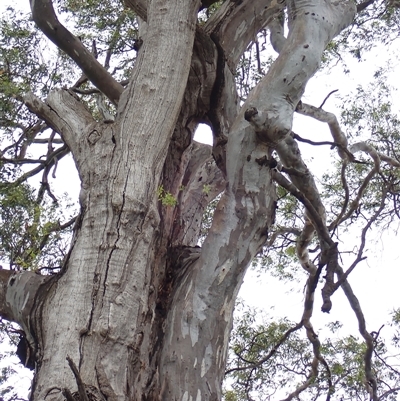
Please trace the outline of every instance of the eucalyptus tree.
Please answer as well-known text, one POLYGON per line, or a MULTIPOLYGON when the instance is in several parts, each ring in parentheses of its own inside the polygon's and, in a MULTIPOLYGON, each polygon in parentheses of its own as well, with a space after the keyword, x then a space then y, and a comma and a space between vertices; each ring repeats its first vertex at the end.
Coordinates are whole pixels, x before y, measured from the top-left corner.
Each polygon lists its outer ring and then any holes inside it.
MULTIPOLYGON (((35 28, 24 17, 3 18, 1 68, 3 149, 2 166, 24 166, 3 178, 2 197, 29 207, 11 216, 21 231, 14 234, 19 253, 11 245, 6 256, 13 269, 1 270, 0 315, 19 324, 23 331, 24 363, 34 369, 31 400, 183 400, 220 399, 236 297, 248 266, 261 251, 274 247, 275 241, 295 243, 295 254, 307 277, 304 311, 299 323, 283 335, 282 342, 296 329, 304 328, 313 351, 305 380, 286 399, 292 399, 315 383, 321 368, 329 365, 320 352, 321 344, 311 322, 315 289, 322 283, 323 311, 330 312, 334 291, 343 289, 355 313, 364 342, 363 385, 373 400, 379 400, 379 384, 371 361, 377 339, 367 331, 363 313, 347 277, 363 257, 366 230, 383 213, 389 199, 394 201, 390 216, 396 213, 398 163, 393 146, 379 147, 361 140, 351 145, 334 114, 301 101, 307 84, 325 59, 327 46, 333 51, 350 46, 345 38, 331 42, 355 21, 355 42, 363 30, 374 29, 375 36, 387 38, 398 18, 395 5, 322 0, 281 2, 254 0, 235 1, 127 0, 122 4, 114 2, 34 0, 30 5, 35 28), (302 138, 291 130, 295 112, 328 123, 333 138, 328 144, 337 150, 341 173, 334 206, 323 198, 297 147, 302 138), (59 201, 51 190, 49 175, 70 151, 81 181, 79 215, 57 223, 55 216, 47 216, 42 202, 59 201), (361 202, 369 189, 374 195, 356 259, 348 268, 339 262, 340 248, 335 240, 339 228, 359 215, 361 202), (236 75, 246 51, 267 30, 277 57, 266 67, 258 59, 257 84, 249 89, 236 75), (213 133, 213 146, 201 145, 192 140, 198 123, 208 123, 213 133), (296 208, 294 221, 277 216, 278 201, 296 208), (202 217, 208 205, 219 195, 208 229, 201 231, 202 217), (59 231, 74 226, 69 252, 63 253, 59 231), (25 181, 37 173, 43 174, 38 192, 32 194, 25 181), (44 157, 35 158, 29 148, 45 146, 44 157), (38 55, 50 41, 60 50, 38 55), (366 161, 355 159, 359 151, 367 155, 366 161), (52 264, 42 257, 53 250, 52 264), (310 245, 319 257, 313 259, 309 252, 310 245), (22 195, 16 200, 8 195, 13 192, 22 195), (378 15, 376 24, 367 24, 378 15)), ((335 390, 332 381, 326 389, 328 396, 335 390)))

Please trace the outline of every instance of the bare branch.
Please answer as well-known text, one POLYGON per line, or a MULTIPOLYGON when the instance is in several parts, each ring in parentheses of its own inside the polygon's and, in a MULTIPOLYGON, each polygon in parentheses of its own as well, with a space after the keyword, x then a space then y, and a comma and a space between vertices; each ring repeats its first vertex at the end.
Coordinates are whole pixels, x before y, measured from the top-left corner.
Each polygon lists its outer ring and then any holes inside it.
POLYGON ((341 180, 342 186, 344 190, 344 198, 341 210, 339 214, 337 216, 331 223, 328 228, 330 232, 331 231, 333 230, 340 224, 338 223, 343 221, 342 218, 344 215, 347 209, 350 195, 346 177, 346 171, 348 163, 348 161, 344 159, 341 169, 341 180))
POLYGON ((94 89, 81 89, 76 87, 72 87, 69 89, 75 93, 81 94, 84 95, 88 95, 101 93, 101 91, 97 89, 93 88, 94 89))
POLYGON ((75 364, 71 358, 67 355, 66 359, 73 373, 74 374, 78 389, 79 395, 81 401, 89 401, 85 388, 85 385, 82 380, 79 372, 75 364))
POLYGON ((268 248, 272 247, 277 237, 284 234, 295 234, 293 235, 298 236, 301 234, 301 230, 295 227, 277 227, 270 235, 266 245, 267 245, 268 248))
POLYGON ((388 396, 394 393, 396 393, 400 391, 400 387, 394 387, 396 388, 391 388, 393 389, 388 390, 379 396, 379 400, 383 400, 388 396))
MULTIPOLYGON (((332 113, 327 112, 319 108, 300 102, 295 110, 301 114, 313 117, 319 121, 328 123, 334 141, 333 145, 338 146, 338 153, 345 163, 342 168, 341 178, 345 193, 345 199, 342 210, 338 216, 331 224, 329 229, 332 229, 342 222, 350 217, 359 206, 359 203, 369 183, 378 171, 379 172, 381 159, 393 167, 400 167, 400 163, 395 159, 377 151, 374 147, 364 142, 359 142, 348 147, 348 142, 346 137, 341 129, 336 116, 332 113), (361 151, 366 153, 374 160, 374 166, 364 180, 358 191, 356 198, 355 198, 346 214, 349 196, 345 173, 347 161, 355 162, 354 153, 361 151)), ((304 142, 316 144, 323 144, 321 143, 314 143, 311 141, 301 139, 304 142)), ((301 138, 295 135, 296 139, 301 138)))
POLYGON ((307 337, 312 346, 314 356, 311 364, 311 368, 306 381, 299 386, 282 401, 289 401, 297 397, 300 393, 309 388, 318 376, 319 372, 318 368, 320 361, 324 366, 328 375, 328 381, 330 390, 333 387, 330 370, 328 364, 321 354, 321 344, 317 335, 314 331, 311 321, 311 319, 313 312, 315 287, 315 283, 318 278, 318 272, 310 272, 307 282, 303 314, 301 321, 306 330, 307 337))
POLYGON ((50 167, 54 165, 55 161, 55 160, 59 160, 68 154, 70 150, 66 144, 55 151, 51 158, 47 159, 44 163, 29 171, 25 173, 13 182, 13 185, 18 185, 22 183, 28 179, 28 178, 32 177, 47 167, 50 167))
POLYGON ((283 176, 280 172, 272 170, 272 177, 276 182, 287 190, 301 202, 306 207, 310 217, 313 221, 315 229, 322 240, 329 244, 333 242, 329 235, 328 230, 327 230, 323 219, 314 207, 314 206, 296 186, 283 176))
POLYGON ((362 231, 361 236, 361 243, 357 254, 356 259, 349 268, 336 283, 334 287, 334 292, 341 285, 344 280, 346 280, 349 275, 354 269, 357 265, 360 262, 366 258, 362 256, 365 247, 366 241, 366 236, 367 232, 380 215, 383 210, 385 206, 385 202, 387 193, 387 188, 381 193, 381 202, 379 207, 368 221, 362 231))
MULTIPOLYGON (((48 143, 50 138, 45 138, 41 139, 35 139, 31 142, 33 143, 38 144, 43 144, 48 143)), ((52 143, 55 144, 63 144, 64 142, 63 140, 58 138, 54 138, 53 140, 52 138, 52 143)))
POLYGON ((349 208, 347 212, 337 223, 338 224, 346 220, 358 209, 360 202, 361 199, 368 185, 374 176, 379 172, 380 162, 379 156, 376 154, 374 154, 374 166, 367 175, 364 179, 363 182, 360 187, 355 198, 351 203, 349 208))
POLYGON ((377 151, 374 147, 365 142, 359 142, 350 146, 350 150, 353 154, 359 151, 362 151, 368 154, 373 159, 375 164, 379 162, 380 160, 384 161, 390 165, 394 167, 400 167, 400 164, 397 160, 382 153, 377 151))
POLYGON ((33 19, 41 31, 56 45, 70 56, 82 70, 89 80, 107 96, 113 104, 118 104, 119 98, 124 89, 95 58, 87 48, 83 45, 81 41, 65 28, 59 21, 54 11, 53 5, 51 0, 36 0, 31 2, 32 15, 33 19))
POLYGON ((44 160, 38 159, 16 159, 0 158, 0 161, 4 163, 15 164, 13 165, 32 164, 44 164, 45 162, 44 160))
POLYGON ((338 91, 338 89, 334 90, 333 90, 330 92, 329 93, 325 98, 319 107, 321 110, 322 108, 330 96, 334 93, 338 91))
POLYGON ((299 141, 300 142, 306 143, 314 146, 318 146, 329 145, 333 148, 335 147, 339 147, 349 158, 349 160, 354 161, 354 155, 346 148, 345 148, 340 144, 335 142, 325 141, 320 141, 318 142, 303 138, 297 134, 293 133, 293 138, 299 141))

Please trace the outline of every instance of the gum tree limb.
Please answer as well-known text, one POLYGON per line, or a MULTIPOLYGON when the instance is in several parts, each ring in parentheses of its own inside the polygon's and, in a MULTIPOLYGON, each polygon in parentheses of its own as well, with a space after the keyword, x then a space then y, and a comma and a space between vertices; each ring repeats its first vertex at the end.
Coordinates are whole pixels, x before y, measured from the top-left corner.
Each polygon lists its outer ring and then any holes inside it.
POLYGON ((96 59, 92 53, 83 45, 83 43, 61 24, 56 15, 51 0, 32 0, 31 3, 32 16, 34 21, 42 32, 58 47, 71 57, 93 84, 106 95, 113 104, 118 104, 119 98, 124 89, 96 59))

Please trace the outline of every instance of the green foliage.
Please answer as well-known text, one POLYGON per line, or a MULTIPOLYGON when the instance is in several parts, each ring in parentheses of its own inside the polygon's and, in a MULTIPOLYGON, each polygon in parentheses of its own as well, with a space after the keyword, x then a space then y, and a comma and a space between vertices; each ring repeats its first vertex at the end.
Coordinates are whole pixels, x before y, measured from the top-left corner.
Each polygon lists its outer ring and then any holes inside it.
POLYGON ((386 47, 396 40, 398 36, 398 31, 400 24, 400 11, 398 7, 394 7, 395 2, 387 1, 376 1, 371 4, 365 9, 357 14, 354 22, 351 26, 336 37, 333 41, 329 43, 325 51, 322 62, 324 66, 332 66, 340 62, 343 64, 345 74, 351 72, 343 55, 349 54, 358 61, 361 62, 365 60, 365 55, 372 49, 379 46, 386 47))
POLYGON ((59 233, 60 229, 59 219, 61 215, 57 204, 40 204, 36 201, 33 188, 26 184, 15 185, 2 181, 0 185, 0 244, 1 260, 9 265, 10 269, 28 269, 32 270, 41 269, 51 271, 60 267, 66 251, 67 241, 65 229, 63 235, 59 233))
POLYGON ((134 48, 135 40, 138 39, 138 27, 135 15, 129 8, 123 7, 123 2, 115 0, 109 0, 105 1, 91 0, 80 1, 74 0, 60 0, 59 12, 68 14, 69 24, 74 26, 73 33, 79 37, 86 46, 91 49, 95 40, 98 60, 108 68, 110 67, 111 74, 118 80, 128 78, 134 61, 136 56, 136 51, 134 48))
MULTIPOLYGON (((376 80, 364 87, 359 86, 353 94, 343 98, 341 124, 347 135, 352 142, 365 141, 374 147, 377 151, 397 159, 399 154, 400 124, 400 119, 392 109, 392 103, 393 89, 387 85, 386 75, 383 70, 378 70, 375 75, 376 80)), ((398 206, 400 183, 399 169, 395 169, 382 160, 379 173, 373 177, 363 194, 359 209, 352 219, 344 223, 345 228, 352 224, 357 219, 364 221, 369 221, 380 206, 383 201, 386 206, 374 221, 374 225, 388 228, 393 221, 394 216, 399 215, 398 206)), ((335 171, 324 174, 322 184, 324 198, 333 215, 337 215, 342 207, 345 194, 341 180, 340 165, 335 171)), ((363 182, 373 166, 371 157, 359 151, 356 155, 357 163, 352 163, 347 166, 346 173, 346 179, 349 192, 350 203, 355 198, 363 182)))
POLYGON ((202 191, 205 195, 209 195, 209 194, 211 190, 211 186, 207 184, 204 184, 203 187, 202 191))
MULTIPOLYGON (((26 112, 21 116, 21 105, 16 99, 29 90, 37 91, 39 88, 43 95, 49 89, 48 85, 42 85, 44 80, 48 81, 48 77, 52 74, 51 65, 46 64, 38 51, 42 46, 41 40, 42 36, 33 27, 32 22, 29 21, 28 16, 9 8, 0 21, 0 97, 1 127, 6 129, 16 127, 19 120, 23 119, 28 121, 32 121, 32 117, 26 112)), ((55 75, 51 81, 52 85, 55 75)))
POLYGON ((160 200, 163 206, 167 206, 174 207, 177 203, 177 199, 170 193, 164 189, 162 185, 158 187, 157 191, 157 195, 159 202, 160 200))
MULTIPOLYGON (((310 372, 312 359, 312 348, 306 337, 303 329, 292 332, 286 340, 282 342, 283 336, 297 325, 285 319, 275 321, 266 316, 260 316, 257 310, 246 308, 237 314, 231 339, 224 400, 240 401, 249 400, 282 399, 304 383, 310 372)), ((365 390, 364 365, 365 344, 363 340, 350 335, 333 339, 328 338, 323 341, 321 348, 321 355, 327 364, 320 363, 320 373, 313 385, 301 393, 300 400, 326 399, 328 394, 335 394, 335 399, 346 400, 367 399, 368 395, 365 390), (329 383, 333 383, 333 388, 329 383)), ((397 388, 400 383, 400 373, 393 366, 398 358, 391 354, 382 340, 376 339, 375 356, 373 363, 373 368, 377 375, 379 384, 387 388, 397 388)), ((336 332, 342 328, 340 322, 330 322, 327 327, 336 332)), ((388 399, 395 401, 397 393, 392 393, 388 399)))
MULTIPOLYGON (((219 0, 221 1, 217 1, 213 4, 212 4, 201 11, 198 16, 198 21, 200 25, 202 25, 217 11, 226 0, 219 0)), ((202 2, 207 4, 207 1, 202 2)))

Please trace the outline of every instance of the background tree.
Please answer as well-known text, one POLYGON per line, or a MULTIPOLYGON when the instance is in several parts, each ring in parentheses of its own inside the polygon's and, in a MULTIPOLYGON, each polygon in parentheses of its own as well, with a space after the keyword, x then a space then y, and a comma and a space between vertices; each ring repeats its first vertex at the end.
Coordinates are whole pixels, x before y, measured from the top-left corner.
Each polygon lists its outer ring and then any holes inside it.
MULTIPOLYGON (((22 362, 35 369, 31 400, 220 399, 236 297, 248 266, 259 253, 269 263, 287 258, 298 263, 307 276, 304 313, 295 326, 285 320, 268 325, 253 347, 233 346, 237 355, 248 364, 230 372, 249 372, 253 385, 226 396, 250 398, 258 381, 250 375, 267 360, 265 336, 275 354, 282 345, 287 351, 286 367, 301 359, 303 379, 294 389, 288 388, 290 400, 306 390, 315 398, 322 394, 328 399, 334 391, 347 388, 341 370, 350 349, 353 354, 355 391, 366 391, 374 401, 395 393, 398 378, 383 389, 373 355, 377 352, 377 336, 368 332, 362 310, 347 277, 363 258, 367 232, 373 223, 388 224, 398 213, 397 120, 387 101, 348 110, 346 124, 372 130, 370 142, 344 134, 334 114, 301 101, 308 81, 320 67, 336 54, 346 50, 361 58, 361 45, 371 46, 374 40, 388 40, 399 19, 394 4, 317 1, 227 1, 127 0, 122 4, 118 2, 36 0, 30 4, 34 27, 26 17, 11 10, 2 20, 0 71, 3 143, 1 189, 4 261, 10 264, 10 270, 1 270, 0 312, 3 318, 21 325, 22 362), (315 290, 322 285, 323 312, 331 311, 333 293, 341 287, 357 317, 363 344, 351 339, 323 347, 311 323, 315 290), (71 217, 51 189, 49 173, 55 176, 58 164, 70 151, 81 181, 79 215, 71 217), (324 180, 330 196, 319 187, 299 152, 298 142, 331 146, 337 154, 338 174, 324 180), (294 112, 328 123, 333 141, 319 143, 303 138, 291 130, 294 112), (354 259, 349 265, 340 261, 340 234, 352 222, 361 225, 361 240, 354 259), (213 131, 213 147, 192 141, 198 123, 207 123, 213 131), (278 58, 260 58, 266 30, 278 58), (205 210, 219 194, 215 210, 206 215, 211 225, 201 224, 205 210), (34 192, 26 180, 41 173, 39 188, 34 192), (65 233, 74 226, 69 251, 64 247, 65 233), (293 350, 298 350, 310 343, 311 353, 297 357, 293 350), (57 46, 49 52, 40 52, 50 41, 57 46), (255 63, 248 62, 249 51, 254 53, 255 63), (307 339, 295 337, 303 328, 307 339), (336 382, 329 372, 339 375, 336 382)), ((242 334, 244 339, 253 337, 249 326, 242 334)))

